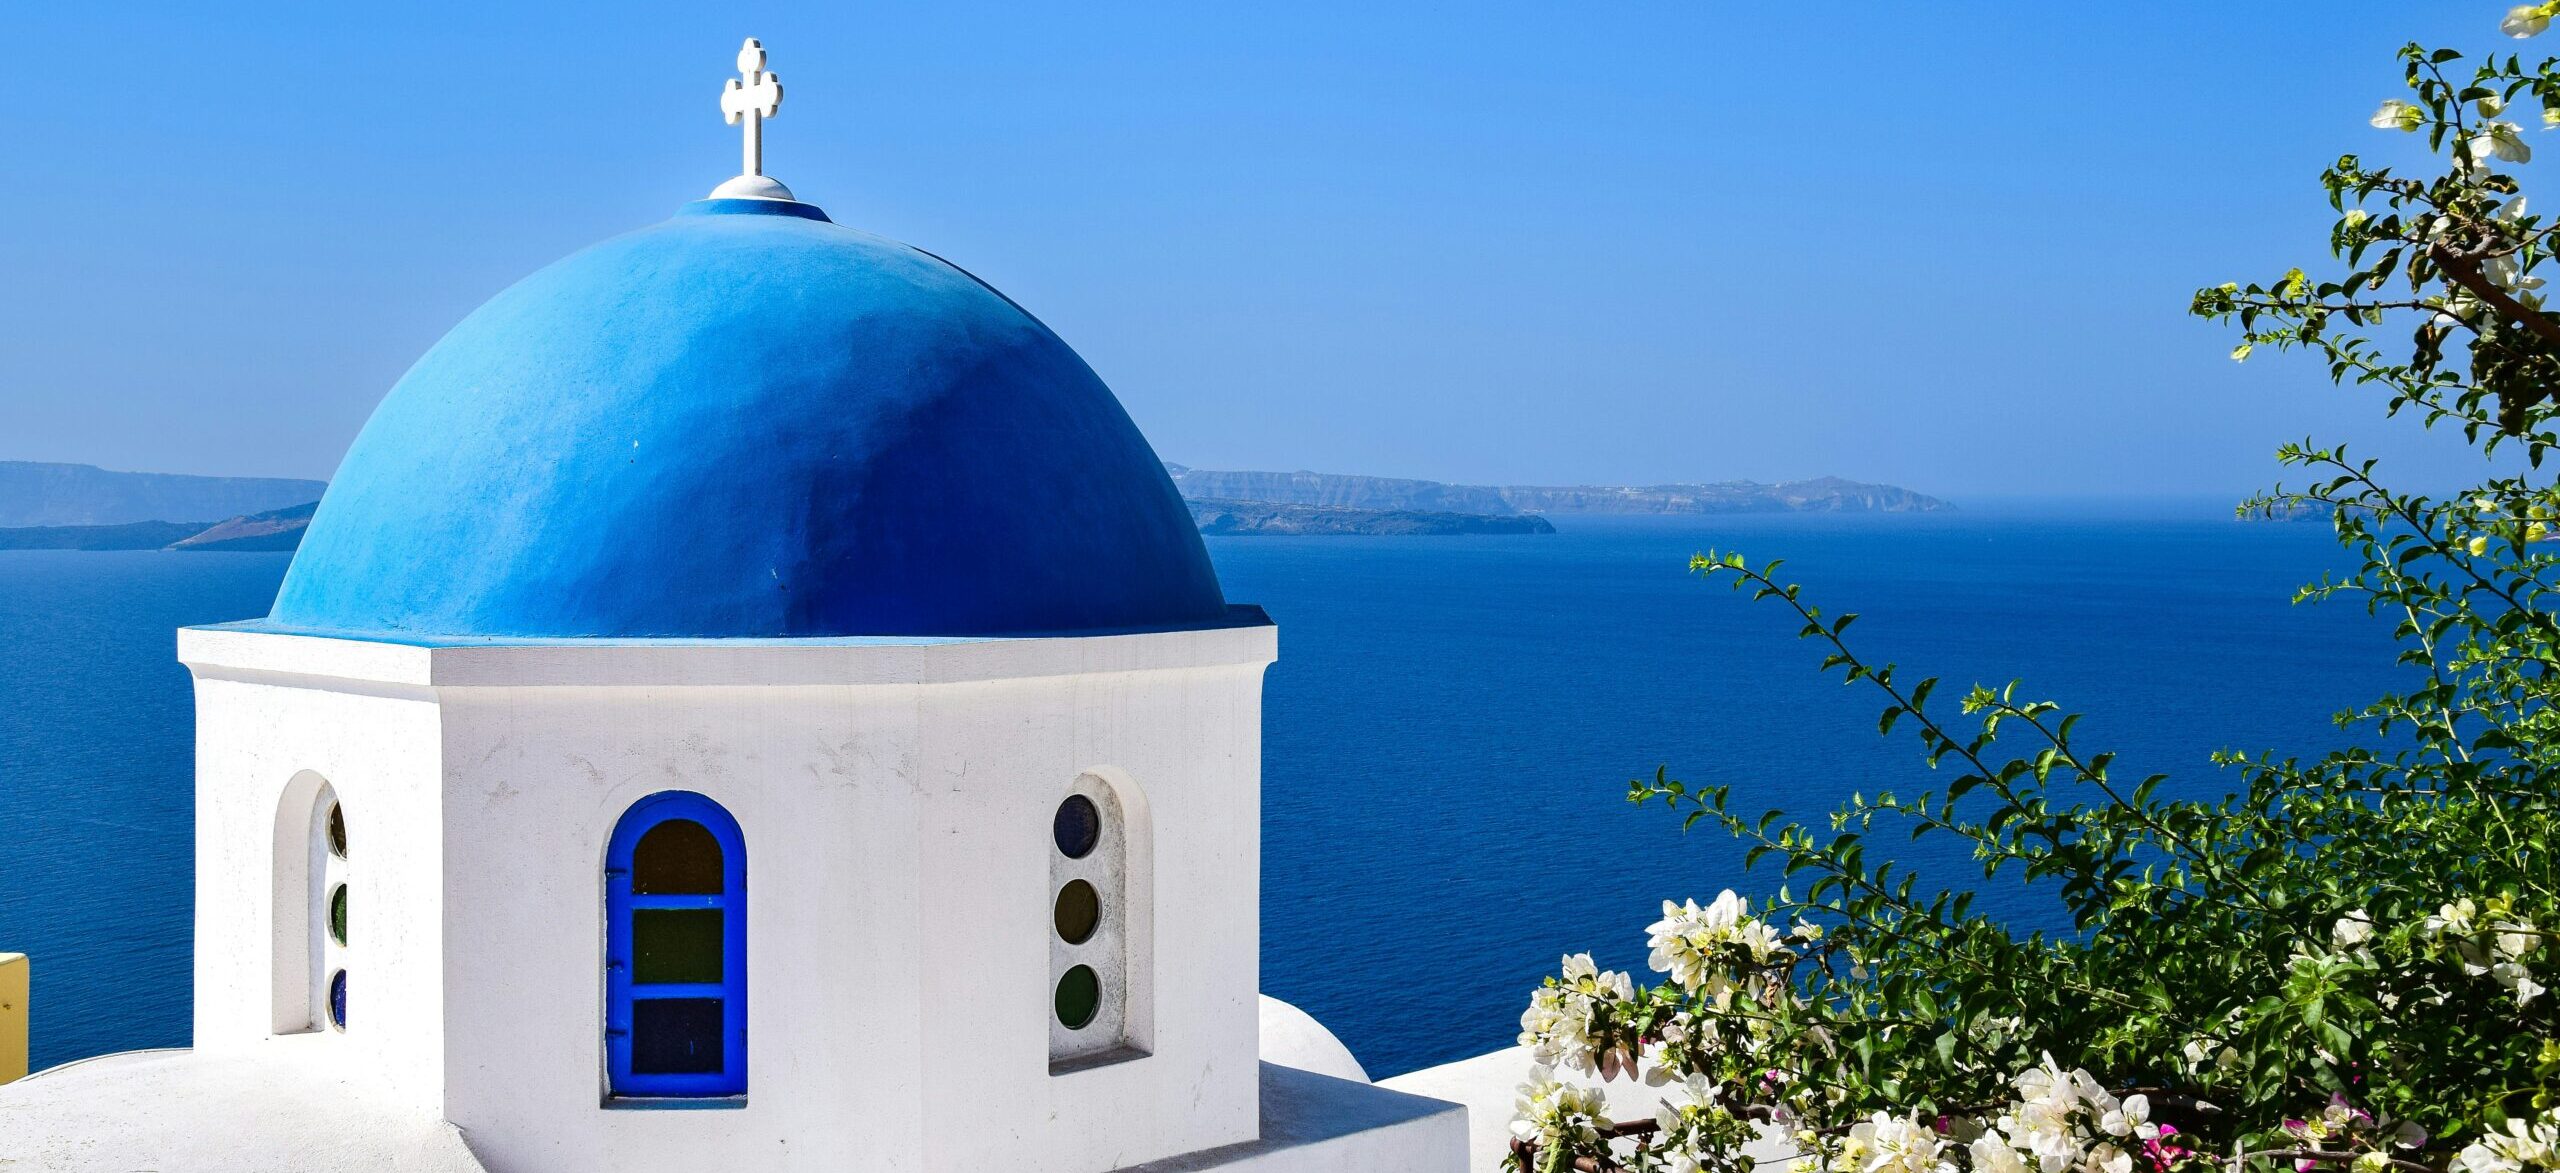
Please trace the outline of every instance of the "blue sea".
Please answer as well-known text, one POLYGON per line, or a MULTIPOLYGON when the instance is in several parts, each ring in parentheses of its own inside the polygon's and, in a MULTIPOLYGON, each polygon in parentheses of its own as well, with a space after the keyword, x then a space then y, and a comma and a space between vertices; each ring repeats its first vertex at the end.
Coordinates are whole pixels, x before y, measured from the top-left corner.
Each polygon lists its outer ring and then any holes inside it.
MULTIPOLYGON (((2399 684, 2385 624, 2349 606, 2291 606, 2296 585, 2346 565, 2324 524, 2246 524, 2205 505, 2093 508, 2043 505, 1916 515, 1565 518, 1546 536, 1211 538, 1228 597, 1264 605, 1281 627, 1281 657, 1267 678, 1263 988, 1324 1020, 1379 1077, 1507 1046, 1527 990, 1568 951, 1641 971, 1643 931, 1666 899, 1774 891, 1776 876, 1744 874, 1733 843, 1624 801, 1627 780, 1666 767, 1678 779, 1732 783, 1742 805, 1817 814, 1852 793, 1939 787, 1909 740, 1878 739, 1876 697, 1825 676, 1790 616, 1689 574, 1688 556, 1713 547, 1779 559, 1824 610, 1861 612, 1851 638, 1868 655, 1954 686, 2021 679, 2026 691, 2086 712, 2082 742, 2118 751, 2120 771, 2170 773, 2187 793, 2218 794, 2231 783, 2206 760, 2219 747, 2317 752, 2338 737, 2329 714, 2399 684)), ((0 552, 0 949, 34 957, 34 1064, 188 1041, 191 926, 192 710, 187 675, 173 660, 173 628, 263 615, 287 561, 283 554, 0 552)), ((2006 885, 1984 893, 1984 905, 2023 928, 2053 927, 2052 909, 2006 885)), ((1903 861, 1958 883, 1978 876, 1949 843, 1908 844, 1903 861)))

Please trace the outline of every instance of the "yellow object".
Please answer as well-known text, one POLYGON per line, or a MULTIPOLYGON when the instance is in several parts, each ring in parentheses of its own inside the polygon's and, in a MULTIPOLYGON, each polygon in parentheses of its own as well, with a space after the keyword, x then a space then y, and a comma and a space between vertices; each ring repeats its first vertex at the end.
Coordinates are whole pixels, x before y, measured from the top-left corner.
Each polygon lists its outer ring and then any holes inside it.
POLYGON ((0 953, 0 1085, 25 1076, 28 1071, 30 966, 24 954, 0 953))

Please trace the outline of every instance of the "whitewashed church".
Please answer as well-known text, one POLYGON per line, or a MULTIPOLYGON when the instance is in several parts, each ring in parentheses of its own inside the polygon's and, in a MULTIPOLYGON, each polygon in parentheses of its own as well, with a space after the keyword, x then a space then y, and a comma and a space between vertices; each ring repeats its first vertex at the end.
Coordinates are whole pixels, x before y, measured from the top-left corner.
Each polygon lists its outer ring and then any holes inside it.
POLYGON ((760 128, 783 94, 752 40, 720 104, 745 137, 743 172, 668 220, 580 251, 496 295, 424 355, 383 401, 345 458, 266 619, 179 632, 198 704, 194 1048, 88 1059, 0 1089, 0 1169, 21 1170, 759 1171, 1460 1170, 1468 1164, 1465 1110, 1372 1085, 1321 1026, 1258 995, 1261 683, 1277 634, 1260 610, 1226 601, 1185 507, 1148 444, 1095 373, 1025 308, 935 254, 842 226, 762 172, 760 128))

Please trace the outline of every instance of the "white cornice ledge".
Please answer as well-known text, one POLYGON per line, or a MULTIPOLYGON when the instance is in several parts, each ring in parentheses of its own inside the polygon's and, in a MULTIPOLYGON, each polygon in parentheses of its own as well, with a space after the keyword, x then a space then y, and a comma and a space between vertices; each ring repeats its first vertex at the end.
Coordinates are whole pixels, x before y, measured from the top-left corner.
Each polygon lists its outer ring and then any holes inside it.
POLYGON ((341 681, 426 688, 599 687, 779 687, 941 684, 1105 673, 1266 665, 1278 655, 1276 627, 1264 623, 1207 629, 1080 636, 948 639, 875 637, 797 640, 611 640, 495 643, 437 646, 223 627, 188 627, 178 632, 178 658, 200 679, 341 681))

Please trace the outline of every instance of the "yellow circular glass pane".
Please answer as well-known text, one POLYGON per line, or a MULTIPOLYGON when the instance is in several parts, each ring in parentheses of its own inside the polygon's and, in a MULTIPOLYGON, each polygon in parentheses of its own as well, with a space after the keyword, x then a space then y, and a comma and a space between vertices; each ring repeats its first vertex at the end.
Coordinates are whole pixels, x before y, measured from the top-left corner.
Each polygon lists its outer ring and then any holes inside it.
POLYGON ((1098 925, 1100 914, 1098 893, 1090 883, 1076 878, 1063 887, 1057 895, 1053 911, 1054 926, 1061 939, 1070 944, 1080 944, 1091 938, 1098 925))

